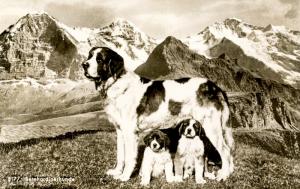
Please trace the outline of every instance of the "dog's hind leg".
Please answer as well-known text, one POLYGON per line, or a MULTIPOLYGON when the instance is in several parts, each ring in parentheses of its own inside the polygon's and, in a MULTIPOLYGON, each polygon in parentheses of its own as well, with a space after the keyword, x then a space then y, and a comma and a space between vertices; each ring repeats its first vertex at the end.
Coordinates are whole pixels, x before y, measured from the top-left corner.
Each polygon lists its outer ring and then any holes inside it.
POLYGON ((226 180, 229 176, 232 171, 230 169, 231 164, 233 164, 232 159, 232 157, 230 153, 230 149, 225 143, 225 141, 223 141, 221 148, 217 149, 219 152, 221 157, 222 163, 222 168, 218 170, 216 178, 218 181, 222 180, 226 180))
POLYGON ((107 175, 111 175, 112 176, 117 177, 122 174, 124 166, 125 160, 125 155, 124 151, 125 149, 124 142, 124 138, 121 130, 120 129, 116 129, 117 137, 117 161, 116 165, 114 169, 109 169, 106 173, 107 175))
POLYGON ((222 180, 226 180, 229 176, 231 172, 230 169, 231 160, 233 160, 229 157, 231 157, 230 149, 226 143, 223 134, 223 130, 221 122, 221 112, 217 111, 212 111, 210 115, 205 117, 202 124, 204 129, 207 136, 210 140, 219 153, 221 157, 222 165, 221 169, 218 170, 216 178, 218 181, 222 180))
POLYGON ((210 173, 208 169, 208 162, 209 164, 208 159, 207 157, 203 160, 205 160, 204 165, 204 177, 208 178, 208 179, 212 180, 216 179, 214 172, 210 173))
POLYGON ((124 169, 122 174, 117 177, 118 179, 122 181, 126 181, 130 179, 131 174, 132 174, 134 169, 136 165, 138 150, 138 136, 135 132, 134 130, 126 130, 128 131, 123 131, 124 140, 125 148, 125 164, 124 169))

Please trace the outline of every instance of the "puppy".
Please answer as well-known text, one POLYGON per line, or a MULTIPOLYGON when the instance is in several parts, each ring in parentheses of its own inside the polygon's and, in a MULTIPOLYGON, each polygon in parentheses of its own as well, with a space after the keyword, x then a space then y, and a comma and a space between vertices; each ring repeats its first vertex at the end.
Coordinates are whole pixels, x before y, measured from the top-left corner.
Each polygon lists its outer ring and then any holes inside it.
POLYGON ((168 145, 169 147, 170 141, 166 134, 159 130, 155 130, 153 131, 152 131, 144 137, 144 142, 146 146, 140 171, 141 181, 141 185, 146 185, 150 184, 151 176, 155 177, 159 177, 165 173, 167 182, 172 182, 174 177, 173 170, 173 164, 169 150, 168 145))
POLYGON ((177 125, 178 131, 181 136, 178 143, 177 151, 175 155, 175 177, 176 181, 182 181, 182 178, 185 179, 192 175, 194 170, 195 170, 196 183, 203 183, 207 182, 203 179, 203 175, 210 179, 216 179, 214 172, 210 173, 208 169, 209 165, 213 165, 217 168, 221 168, 222 166, 221 156, 217 150, 206 135, 204 130, 201 124, 197 120, 191 119, 187 119, 182 121, 177 125))
POLYGON ((181 121, 178 125, 178 131, 182 137, 179 140, 177 150, 174 161, 175 167, 175 181, 179 182, 182 181, 182 178, 185 179, 192 175, 195 169, 195 177, 196 183, 201 184, 206 183, 203 176, 204 172, 204 165, 205 161, 204 152, 204 144, 200 137, 199 133, 203 130, 201 124, 197 121, 193 119, 188 119, 181 121))

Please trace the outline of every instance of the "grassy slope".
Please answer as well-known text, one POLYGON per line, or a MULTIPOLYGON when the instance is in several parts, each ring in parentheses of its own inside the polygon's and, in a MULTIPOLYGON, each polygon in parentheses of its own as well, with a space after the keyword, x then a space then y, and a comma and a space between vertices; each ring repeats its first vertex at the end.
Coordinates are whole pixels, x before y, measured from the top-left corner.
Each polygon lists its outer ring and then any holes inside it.
MULTIPOLYGON (((70 134, 65 136, 52 139, 36 139, 16 144, 0 146, 0 177, 1 186, 13 187, 7 183, 7 178, 12 175, 23 176, 45 176, 52 177, 65 176, 72 177, 76 180, 70 184, 75 188, 140 188, 139 179, 136 175, 129 182, 123 183, 113 180, 109 177, 105 176, 105 171, 109 168, 113 166, 115 157, 116 139, 115 133, 106 131, 98 132, 92 131, 92 132, 81 134, 70 134)), ((227 181, 223 182, 210 181, 200 188, 300 188, 300 160, 288 158, 271 153, 262 149, 244 144, 238 143, 235 155, 235 162, 236 168, 234 173, 227 181)), ((156 188, 199 188, 192 179, 180 184, 167 184, 163 178, 152 180, 151 187, 156 188)), ((52 187, 59 188, 63 188, 63 185, 52 182, 52 187)), ((35 186, 42 186, 43 182, 36 182, 35 186)))

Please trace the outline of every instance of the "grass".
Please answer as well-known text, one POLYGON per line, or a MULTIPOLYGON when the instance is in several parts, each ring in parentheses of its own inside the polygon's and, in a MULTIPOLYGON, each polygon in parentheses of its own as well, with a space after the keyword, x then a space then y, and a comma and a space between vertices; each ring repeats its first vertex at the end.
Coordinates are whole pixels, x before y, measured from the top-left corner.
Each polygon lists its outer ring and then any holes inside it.
MULTIPOLYGON (((105 175, 105 171, 109 168, 113 167, 116 156, 116 136, 115 132, 99 131, 84 132, 69 134, 51 139, 35 139, 13 144, 0 144, 0 186, 10 188, 42 188, 140 188, 140 178, 135 174, 131 180, 127 182, 114 181, 111 177, 105 175), (72 181, 61 183, 52 181, 47 183, 40 180, 42 177, 52 178, 67 177, 72 181), (33 178, 38 177, 40 181, 32 182, 23 182, 27 177, 33 178), (9 179, 19 179, 19 182, 8 182, 9 179)), ((152 179, 150 188, 206 188, 210 189, 215 188, 300 188, 300 160, 286 157, 271 153, 258 147, 254 147, 246 144, 237 143, 235 155, 235 171, 227 180, 222 182, 210 181, 203 185, 197 185, 192 178, 182 183, 172 184, 167 184, 164 178, 152 179)))

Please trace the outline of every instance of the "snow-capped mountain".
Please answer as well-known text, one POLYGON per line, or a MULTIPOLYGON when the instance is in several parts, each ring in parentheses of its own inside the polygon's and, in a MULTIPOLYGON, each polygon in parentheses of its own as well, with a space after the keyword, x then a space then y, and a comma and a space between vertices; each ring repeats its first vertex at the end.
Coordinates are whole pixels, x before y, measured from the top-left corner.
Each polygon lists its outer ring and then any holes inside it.
POLYGON ((45 13, 36 13, 34 14, 28 14, 17 21, 17 23, 11 26, 0 35, 0 46, 2 50, 0 52, 0 67, 4 68, 0 74, 2 79, 21 78, 29 77, 36 78, 70 78, 75 79, 80 73, 80 68, 78 62, 82 61, 84 57, 77 52, 76 40, 62 29, 54 18, 45 13))
MULTIPOLYGON (((107 46, 113 49, 123 56, 125 60, 125 64, 128 70, 134 70, 136 67, 145 62, 151 52, 158 43, 156 40, 148 36, 140 30, 133 24, 123 19, 118 19, 107 26, 100 28, 90 28, 70 27, 60 22, 46 13, 36 13, 34 14, 28 14, 20 19, 17 23, 11 26, 0 35, 0 79, 22 78, 26 77, 41 78, 66 78, 77 79, 83 77, 82 70, 79 65, 86 57, 90 48, 94 46, 107 46)), ((260 27, 248 24, 237 19, 226 19, 225 21, 216 23, 206 28, 198 34, 186 38, 182 41, 192 49, 208 58, 217 57, 225 53, 228 56, 233 59, 243 68, 249 71, 254 75, 258 77, 273 80, 300 88, 300 32, 289 30, 285 27, 269 25, 265 27, 260 27)))
POLYGON ((238 19, 226 19, 225 21, 216 23, 206 28, 196 35, 188 37, 184 41, 190 48, 207 57, 217 57, 224 53, 232 58, 237 59, 237 63, 259 77, 266 78, 294 85, 300 87, 300 32, 290 30, 282 26, 277 26, 269 25, 265 27, 259 27, 248 24, 238 19))
POLYGON ((66 78, 77 79, 83 77, 82 70, 80 64, 88 54, 88 51, 94 46, 108 46, 116 51, 124 57, 127 69, 132 70, 145 61, 156 44, 155 40, 149 37, 128 21, 122 19, 118 19, 109 25, 102 28, 92 29, 88 28, 70 27, 58 21, 46 13, 37 13, 33 14, 29 14, 19 19, 17 23, 11 26, 0 35, 0 79, 23 78, 27 77, 40 78, 66 78))
POLYGON ((73 37, 76 39, 78 48, 80 53, 86 56, 91 47, 96 46, 107 46, 113 49, 117 52, 122 55, 125 60, 125 64, 129 70, 134 70, 136 67, 145 62, 150 53, 157 44, 156 40, 148 36, 132 23, 124 19, 118 18, 108 25, 102 28, 93 29, 76 27, 74 28, 69 27, 64 24, 58 22, 59 25, 64 29, 73 37))

